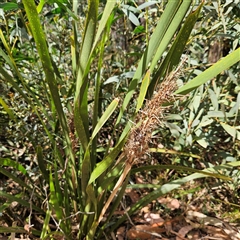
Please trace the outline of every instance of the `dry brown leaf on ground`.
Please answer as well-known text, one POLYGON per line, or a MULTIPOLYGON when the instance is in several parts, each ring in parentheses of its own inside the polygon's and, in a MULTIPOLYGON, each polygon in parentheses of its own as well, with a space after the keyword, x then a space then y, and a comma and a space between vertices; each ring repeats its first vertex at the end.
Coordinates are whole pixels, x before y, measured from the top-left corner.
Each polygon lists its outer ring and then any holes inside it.
POLYGON ((164 218, 163 220, 160 216, 160 214, 152 213, 149 212, 145 214, 144 217, 145 221, 149 223, 150 224, 155 224, 157 226, 162 226, 164 222, 164 218))
POLYGON ((124 240, 125 238, 126 231, 126 227, 123 226, 123 227, 118 228, 116 235, 116 238, 119 240, 124 240))
POLYGON ((193 229, 187 234, 187 235, 189 239, 193 240, 197 240, 201 239, 199 230, 193 229))
POLYGON ((167 198, 159 198, 158 201, 160 203, 166 205, 166 207, 172 210, 179 209, 180 205, 179 201, 177 199, 167 198))
POLYGON ((208 216, 199 212, 193 211, 187 211, 186 214, 186 221, 192 225, 196 228, 200 228, 204 230, 209 234, 210 234, 218 239, 223 239, 236 240, 240 240, 240 235, 239 230, 235 229, 231 226, 223 221, 217 218, 212 217, 208 217, 208 216))
POLYGON ((125 192, 127 196, 129 196, 132 202, 132 204, 137 203, 135 202, 139 201, 139 197, 140 199, 139 195, 136 190, 132 189, 128 188, 130 189, 126 189, 125 192))
POLYGON ((203 228, 202 226, 202 231, 207 233, 209 237, 209 239, 214 238, 221 240, 231 240, 231 238, 229 238, 229 236, 225 234, 221 228, 210 226, 204 226, 203 228))
POLYGON ((234 228, 227 223, 224 222, 224 225, 223 230, 231 239, 232 240, 240 240, 240 228, 239 230, 235 228, 234 228))
POLYGON ((143 178, 138 176, 135 176, 135 183, 138 184, 144 184, 147 182, 144 182, 143 178))
POLYGON ((142 208, 141 207, 140 212, 142 214, 149 213, 151 211, 149 206, 146 206, 142 208))
POLYGON ((136 225, 135 227, 130 229, 127 233, 127 239, 134 239, 134 240, 138 239, 145 240, 154 239, 154 237, 162 238, 163 237, 159 234, 165 232, 165 230, 164 228, 154 227, 147 225, 136 225))
POLYGON ((173 231, 172 226, 172 222, 170 219, 169 221, 165 221, 164 223, 165 231, 166 229, 166 234, 169 235, 171 231, 172 232, 173 231))
POLYGON ((186 226, 185 226, 181 228, 178 232, 178 237, 177 235, 176 240, 183 240, 181 239, 185 238, 185 236, 194 228, 190 225, 186 226))

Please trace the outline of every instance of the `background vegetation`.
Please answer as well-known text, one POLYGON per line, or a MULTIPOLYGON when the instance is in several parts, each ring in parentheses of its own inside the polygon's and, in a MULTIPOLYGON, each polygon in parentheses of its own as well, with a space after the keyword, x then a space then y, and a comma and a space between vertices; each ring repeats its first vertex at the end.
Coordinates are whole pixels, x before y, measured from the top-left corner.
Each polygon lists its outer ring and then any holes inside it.
MULTIPOLYGON (((218 210, 215 216, 239 223, 239 209, 240 103, 239 62, 240 58, 239 39, 240 26, 238 13, 240 7, 238 1, 207 1, 203 2, 177 1, 80 1, 54 0, 42 1, 25 0, 20 1, 6 1, 0 5, 1 32, 0 69, 0 104, 1 108, 0 135, 1 139, 0 152, 0 203, 0 234, 22 234, 32 239, 104 239, 129 221, 141 209, 166 194, 183 202, 203 207, 200 212, 209 214, 218 210), (136 202, 127 198, 128 189, 137 189, 140 195, 136 202), (198 203, 194 202, 200 192, 204 194, 198 203), (125 211, 122 215, 116 216, 116 211, 125 211)), ((151 210, 171 215, 168 210, 155 205, 151 210)))

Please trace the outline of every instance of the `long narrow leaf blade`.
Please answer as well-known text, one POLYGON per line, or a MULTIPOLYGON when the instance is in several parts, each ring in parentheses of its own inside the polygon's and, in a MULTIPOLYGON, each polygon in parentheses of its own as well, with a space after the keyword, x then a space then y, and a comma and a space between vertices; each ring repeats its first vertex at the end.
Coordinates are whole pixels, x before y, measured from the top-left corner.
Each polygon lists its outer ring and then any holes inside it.
POLYGON ((203 4, 203 2, 195 11, 189 14, 184 23, 175 40, 170 50, 162 63, 159 67, 154 76, 149 87, 149 92, 148 97, 151 97, 158 80, 163 76, 166 71, 169 73, 173 70, 173 67, 178 65, 182 54, 186 45, 187 42, 197 20, 203 4))
POLYGON ((196 173, 200 173, 207 176, 217 178, 228 181, 229 181, 233 180, 229 177, 224 175, 211 172, 210 171, 200 170, 188 167, 176 165, 156 165, 152 166, 146 166, 138 168, 132 170, 131 173, 141 172, 145 170, 148 171, 159 169, 173 169, 177 171, 192 172, 196 173))
POLYGON ((164 195, 173 190, 178 188, 184 184, 190 181, 201 178, 206 177, 210 177, 206 175, 201 173, 194 173, 186 177, 179 179, 173 181, 165 184, 156 189, 152 192, 147 195, 134 204, 127 213, 127 215, 125 215, 118 220, 116 224, 115 223, 111 229, 111 232, 123 222, 130 216, 144 206, 145 206, 154 200, 164 195))
POLYGON ((49 181, 49 177, 46 169, 46 163, 44 161, 43 155, 42 148, 41 146, 37 146, 36 150, 37 154, 37 160, 39 168, 42 173, 44 180, 48 182, 49 181))
POLYGON ((181 1, 176 1, 172 0, 170 1, 169 1, 162 15, 154 32, 151 37, 150 42, 149 40, 149 45, 143 55, 138 65, 138 67, 133 78, 134 79, 140 79, 144 73, 150 61, 155 54, 161 43, 163 38, 177 11, 181 4, 181 1))
POLYGON ((237 49, 219 61, 203 72, 185 85, 179 89, 174 93, 178 94, 186 94, 200 86, 213 78, 236 63, 240 61, 240 48, 237 49))
POLYGON ((10 159, 11 158, 0 158, 0 166, 8 166, 12 167, 17 170, 21 172, 23 174, 27 176, 27 172, 25 168, 19 163, 10 159))
POLYGON ((59 94, 55 76, 52 64, 52 60, 51 60, 46 41, 46 37, 42 28, 42 26, 39 18, 34 0, 23 0, 24 7, 27 15, 33 36, 36 43, 37 50, 41 60, 44 72, 46 77, 46 81, 49 87, 53 101, 57 111, 62 128, 68 147, 68 149, 70 152, 71 160, 73 160, 71 142, 69 136, 69 129, 67 124, 66 117, 63 110, 59 94))
POLYGON ((153 71, 158 61, 162 55, 173 38, 175 33, 179 27, 181 23, 185 17, 187 12, 188 11, 191 4, 191 1, 181 1, 181 5, 179 7, 166 32, 164 35, 162 40, 157 49, 156 54, 155 54, 150 67, 150 71, 153 71))
POLYGON ((99 120, 92 134, 92 140, 96 135, 99 131, 100 131, 102 127, 112 114, 118 105, 119 100, 118 99, 114 99, 108 107, 102 116, 99 120))
POLYGON ((107 1, 107 2, 104 8, 104 13, 103 11, 102 17, 100 21, 99 26, 97 31, 95 40, 93 45, 93 49, 95 49, 96 46, 98 41, 99 41, 99 39, 102 34, 104 29, 111 14, 116 4, 116 0, 110 0, 112 1, 107 1))
POLYGON ((32 204, 31 207, 29 202, 22 199, 18 197, 16 197, 10 194, 5 193, 4 191, 0 191, 0 196, 5 198, 12 202, 16 201, 17 202, 21 204, 21 205, 26 207, 30 209, 32 206, 32 209, 36 210, 37 212, 42 213, 44 214, 44 210, 43 210, 40 208, 32 204))
POLYGON ((150 71, 148 70, 142 82, 139 95, 137 102, 137 105, 135 113, 136 113, 141 109, 146 96, 146 95, 150 81, 150 71))
POLYGON ((89 180, 88 184, 90 184, 96 180, 107 168, 111 166, 111 165, 118 155, 122 149, 123 145, 124 147, 125 139, 124 139, 116 146, 115 147, 101 162, 97 164, 96 168, 92 171, 91 176, 89 180))

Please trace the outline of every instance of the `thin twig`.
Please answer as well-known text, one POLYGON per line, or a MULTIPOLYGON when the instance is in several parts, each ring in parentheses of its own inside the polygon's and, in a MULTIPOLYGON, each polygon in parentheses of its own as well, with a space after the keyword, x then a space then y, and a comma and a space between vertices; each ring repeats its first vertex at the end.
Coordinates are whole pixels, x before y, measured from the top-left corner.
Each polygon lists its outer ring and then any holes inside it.
POLYGON ((31 221, 32 209, 32 201, 35 188, 34 186, 33 188, 33 192, 32 190, 31 196, 29 202, 30 200, 30 209, 29 220, 29 224, 28 222, 29 226, 28 225, 29 229, 35 225, 31 225, 31 221))

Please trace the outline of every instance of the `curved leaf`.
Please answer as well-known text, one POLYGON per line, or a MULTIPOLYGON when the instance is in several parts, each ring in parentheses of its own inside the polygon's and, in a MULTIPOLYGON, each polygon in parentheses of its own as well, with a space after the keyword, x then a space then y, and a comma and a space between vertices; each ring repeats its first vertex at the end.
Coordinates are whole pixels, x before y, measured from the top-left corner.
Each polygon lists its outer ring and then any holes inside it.
POLYGON ((233 180, 229 177, 221 174, 213 173, 208 170, 200 170, 188 167, 176 165, 155 165, 153 166, 146 166, 133 169, 131 171, 132 175, 134 173, 145 171, 147 171, 159 169, 173 169, 177 171, 191 172, 198 173, 211 177, 217 178, 228 181, 229 181, 233 180))
MULTIPOLYGON (((209 176, 201 173, 194 173, 186 177, 179 179, 173 181, 165 184, 156 189, 152 192, 148 194, 144 197, 140 199, 137 203, 135 203, 125 215, 118 220, 116 224, 114 224, 110 231, 112 231, 116 228, 130 216, 138 210, 144 206, 145 206, 154 200, 164 195, 173 190, 178 188, 184 184, 195 179, 206 177, 210 177, 209 176)), ((206 169, 205 171, 217 170, 217 167, 215 168, 206 169)), ((224 168, 227 166, 223 165, 222 166, 218 166, 224 168)), ((226 180, 231 178, 226 177, 226 180)), ((151 166, 149 167, 153 167, 155 166, 151 166)), ((239 161, 238 164, 239 166, 239 161)))
POLYGON ((0 165, 3 166, 9 166, 14 168, 19 171, 25 175, 27 175, 27 170, 19 163, 10 159, 11 158, 0 158, 0 165))
POLYGON ((139 95, 137 100, 137 104, 135 113, 136 113, 141 109, 146 96, 146 95, 150 81, 150 71, 148 70, 142 82, 139 95))
POLYGON ((175 94, 182 94, 184 95, 195 89, 213 78, 236 63, 240 61, 240 48, 237 49, 213 65, 209 68, 193 79, 185 85, 176 91, 175 94))
POLYGON ((16 201, 17 202, 21 204, 21 205, 26 207, 30 209, 31 208, 39 212, 40 213, 44 214, 45 213, 44 210, 43 210, 40 208, 32 204, 31 205, 30 207, 30 202, 28 201, 26 201, 20 198, 21 197, 16 197, 10 194, 5 193, 4 191, 0 191, 0 196, 5 198, 12 202, 16 201))
POLYGON ((114 99, 103 114, 101 118, 99 120, 92 134, 91 138, 93 139, 101 129, 102 127, 112 114, 116 108, 118 104, 119 100, 118 99, 114 99))
MULTIPOLYGON (((193 28, 197 20, 203 4, 203 2, 196 10, 188 15, 176 38, 170 50, 162 63, 159 67, 154 76, 149 87, 149 92, 148 97, 152 96, 152 94, 156 85, 158 80, 163 76, 166 71, 171 72, 173 69, 173 67, 178 65, 182 54, 186 45, 193 28)), ((154 64, 152 67, 156 66, 154 64)))

